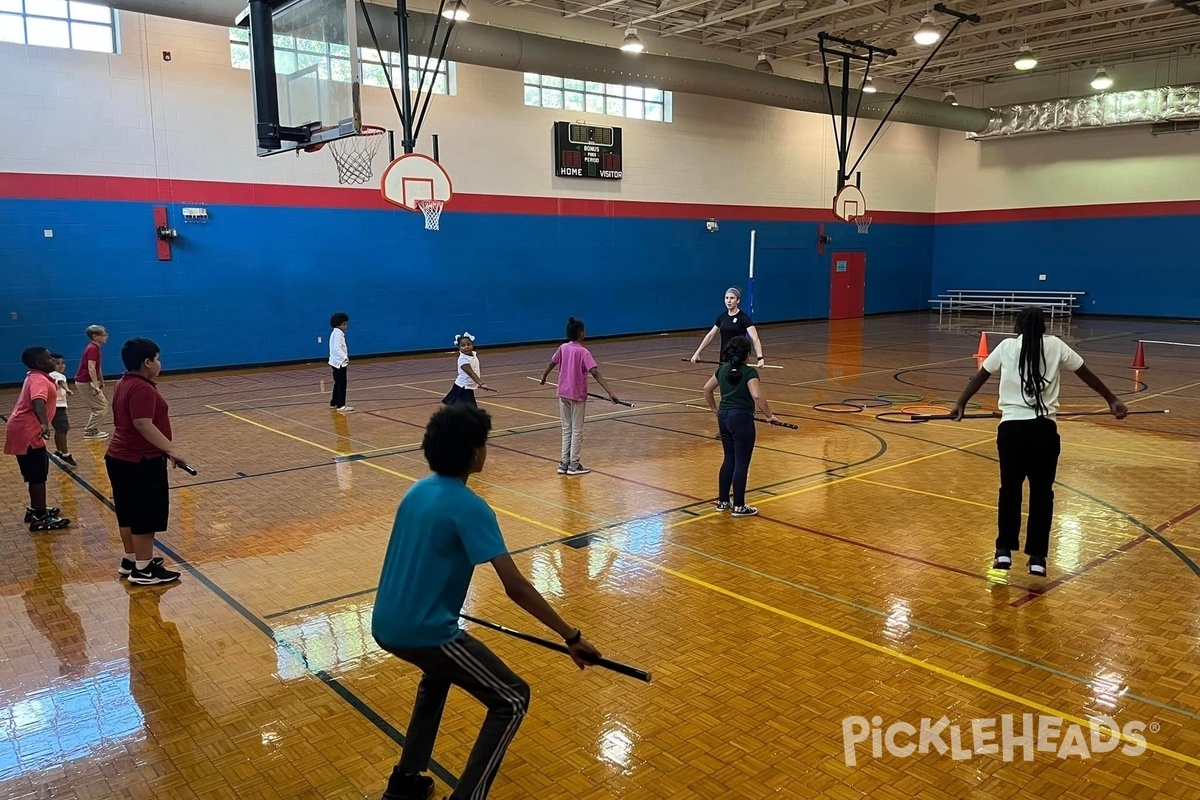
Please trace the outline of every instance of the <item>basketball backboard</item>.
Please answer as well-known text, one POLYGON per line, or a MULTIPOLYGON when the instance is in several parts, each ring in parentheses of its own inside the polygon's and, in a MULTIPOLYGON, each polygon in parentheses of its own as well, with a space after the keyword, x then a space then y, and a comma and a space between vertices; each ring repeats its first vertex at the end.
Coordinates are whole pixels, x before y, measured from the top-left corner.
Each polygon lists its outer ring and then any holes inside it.
POLYGON ((865 197, 859 188, 852 184, 847 184, 835 196, 833 204, 833 213, 839 219, 852 222, 855 217, 861 217, 867 213, 867 207, 865 197))
POLYGON ((400 156, 388 165, 381 178, 381 194, 386 201, 411 211, 419 211, 419 202, 429 200, 448 202, 452 197, 452 186, 449 174, 439 163, 422 154, 414 153, 400 156))
POLYGON ((360 79, 355 0, 251 0, 250 5, 238 18, 238 26, 249 26, 257 144, 259 156, 281 153, 354 135, 361 132, 360 79))

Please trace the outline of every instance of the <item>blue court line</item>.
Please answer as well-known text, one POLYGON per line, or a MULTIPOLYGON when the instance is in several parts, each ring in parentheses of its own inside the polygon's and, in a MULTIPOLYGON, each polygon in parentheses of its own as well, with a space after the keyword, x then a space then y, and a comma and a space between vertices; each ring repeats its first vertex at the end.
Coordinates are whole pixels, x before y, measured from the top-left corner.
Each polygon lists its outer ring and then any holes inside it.
MULTIPOLYGON (((325 685, 344 700, 368 721, 402 748, 406 747, 406 737, 340 681, 323 670, 314 671, 310 668, 303 654, 292 645, 277 638, 271 626, 252 612, 196 567, 166 544, 156 538, 155 543, 157 547, 252 625, 271 639, 275 645, 282 648, 303 665, 325 685)), ((114 503, 78 474, 65 468, 54 458, 54 462, 59 468, 115 514, 114 503)), ((431 759, 429 770, 453 789, 457 787, 458 779, 437 761, 431 759)))

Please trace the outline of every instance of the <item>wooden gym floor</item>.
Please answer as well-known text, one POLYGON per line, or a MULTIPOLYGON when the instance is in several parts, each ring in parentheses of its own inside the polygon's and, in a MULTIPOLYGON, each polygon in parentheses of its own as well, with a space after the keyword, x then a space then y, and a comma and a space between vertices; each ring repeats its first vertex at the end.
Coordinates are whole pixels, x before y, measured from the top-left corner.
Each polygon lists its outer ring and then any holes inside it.
MULTIPOLYGON (((1170 408, 1172 414, 1060 422, 1064 441, 1048 579, 1033 579, 1019 555, 1010 575, 990 574, 997 480, 993 420, 898 426, 864 413, 819 413, 812 404, 890 392, 952 399, 975 368, 978 322, 944 330, 924 314, 765 328, 767 396, 799 431, 761 427, 749 481, 760 516, 738 520, 712 512, 720 453, 712 415, 694 408, 711 367, 684 365, 700 334, 593 342, 603 372, 634 409, 591 403, 583 454, 589 476, 558 477, 559 424, 553 390, 532 384, 554 348, 480 349, 484 375, 502 393, 482 397, 496 424, 486 471, 471 484, 495 507, 517 562, 606 655, 653 671, 649 686, 595 668, 579 675, 564 657, 486 630, 475 631, 533 686, 533 705, 491 795, 496 798, 1020 798, 1200 797, 1200 490, 1200 352, 1150 344, 1140 383, 1129 369, 1136 337, 1200 343, 1200 326, 1156 321, 1077 320, 1068 334, 1088 362, 1135 409, 1170 408), (973 719, 1022 714, 1083 722, 1095 714, 1145 724, 1145 753, 1096 752, 1088 759, 939 753, 873 757, 867 740, 850 767, 843 751, 843 719, 854 715, 913 725, 945 716, 969 738, 973 719)), ((325 365, 167 377, 163 382, 178 438, 200 476, 174 472, 171 528, 160 540, 163 556, 185 574, 170 588, 131 587, 115 575, 120 548, 102 464, 105 443, 81 440, 83 410, 72 408, 75 472, 52 464, 49 497, 76 523, 67 531, 33 535, 20 523, 26 495, 12 457, 0 462, 0 658, 0 796, 7 798, 376 798, 398 754, 416 686, 415 670, 379 652, 370 637, 372 594, 397 502, 413 480, 428 473, 418 448, 424 424, 453 379, 453 360, 445 356, 355 361, 350 369, 350 416, 329 413, 325 365)), ((442 783, 460 771, 483 714, 472 698, 454 692, 434 755, 442 783)), ((506 600, 490 568, 479 569, 467 607, 472 614, 537 634, 547 633, 506 600)), ((1080 381, 1064 377, 1067 408, 1102 408, 1080 381)), ((995 380, 977 399, 994 408, 995 380)))

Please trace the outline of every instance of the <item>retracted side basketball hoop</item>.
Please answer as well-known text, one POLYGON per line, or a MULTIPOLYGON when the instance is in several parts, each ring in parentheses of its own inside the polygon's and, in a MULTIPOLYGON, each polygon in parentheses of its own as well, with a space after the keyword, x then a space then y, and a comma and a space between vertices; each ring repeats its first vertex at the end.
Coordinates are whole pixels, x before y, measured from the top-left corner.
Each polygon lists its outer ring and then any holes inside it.
POLYGON ((387 202, 413 212, 423 213, 426 230, 439 230, 441 215, 445 205, 453 196, 452 184, 448 173, 438 162, 422 154, 413 153, 400 156, 390 163, 381 176, 381 194, 387 202))

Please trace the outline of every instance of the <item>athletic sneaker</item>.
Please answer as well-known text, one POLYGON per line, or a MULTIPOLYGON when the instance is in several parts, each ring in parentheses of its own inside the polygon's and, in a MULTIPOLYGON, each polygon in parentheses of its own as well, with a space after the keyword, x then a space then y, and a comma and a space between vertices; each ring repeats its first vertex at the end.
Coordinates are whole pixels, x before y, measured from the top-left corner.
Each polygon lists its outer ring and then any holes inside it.
MULTIPOLYGON (((120 567, 118 571, 120 576, 125 577, 129 576, 136 569, 136 562, 133 560, 122 558, 120 567)), ((161 557, 154 557, 151 561, 151 566, 157 565, 162 566, 165 560, 161 557)))
POLYGON ((44 532, 64 529, 70 526, 71 520, 61 518, 57 516, 57 509, 52 510, 56 513, 50 514, 48 509, 43 512, 36 512, 32 518, 29 526, 30 532, 44 532))
POLYGON ((1047 573, 1046 557, 1030 557, 1029 568, 1029 573, 1039 577, 1045 577, 1047 573))
POLYGON ((70 453, 62 453, 56 450, 55 454, 58 459, 73 467, 78 466, 76 461, 70 453))
POLYGON ((393 771, 383 794, 383 800, 425 800, 433 794, 435 787, 434 779, 420 774, 402 774, 397 766, 393 771))
POLYGON ((88 431, 83 434, 83 439, 96 439, 100 440, 108 438, 110 436, 107 432, 100 430, 95 431, 88 431))
POLYGON ((348 413, 354 411, 353 407, 347 406, 343 406, 335 409, 340 413, 348 413))
POLYGON ((758 515, 758 509, 752 506, 744 505, 742 506, 735 506, 732 510, 732 516, 737 517, 758 515))
POLYGON ((152 585, 172 582, 180 578, 180 573, 165 569, 160 560, 157 564, 153 559, 146 569, 140 570, 135 567, 128 577, 128 582, 132 584, 145 585, 152 585))
POLYGON ((558 466, 558 475, 566 475, 568 470, 571 468, 571 465, 564 461, 561 461, 558 466))
POLYGON ((996 552, 994 561, 991 569, 1003 570, 1007 570, 1011 569, 1011 551, 1005 550, 1001 550, 996 552))
POLYGON ((580 475, 589 473, 591 470, 576 462, 568 467, 566 475, 580 475))
POLYGON ((41 516, 47 514, 51 516, 56 516, 60 513, 61 509, 57 507, 49 508, 39 511, 27 507, 24 518, 25 524, 30 524, 36 516, 41 516))
POLYGON ((730 502, 726 501, 720 501, 716 503, 715 510, 718 512, 724 512, 730 510, 731 506, 730 502))

